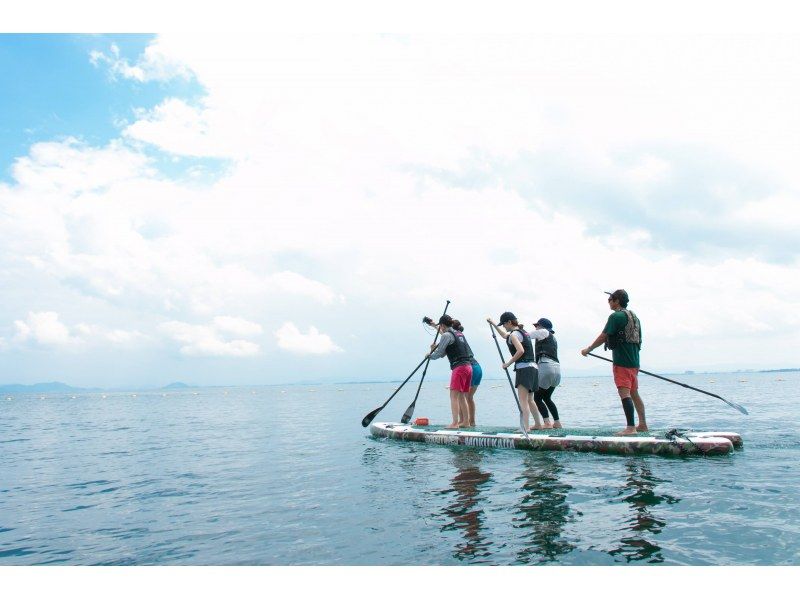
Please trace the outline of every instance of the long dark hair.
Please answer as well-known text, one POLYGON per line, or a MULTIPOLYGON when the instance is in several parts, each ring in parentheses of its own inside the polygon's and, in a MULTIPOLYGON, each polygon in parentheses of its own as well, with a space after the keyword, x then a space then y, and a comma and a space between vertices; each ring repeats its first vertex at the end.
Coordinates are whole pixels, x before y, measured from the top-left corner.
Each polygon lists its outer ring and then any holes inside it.
POLYGON ((453 328, 458 331, 463 333, 464 329, 464 328, 460 321, 456 319, 452 319, 452 328, 453 328))

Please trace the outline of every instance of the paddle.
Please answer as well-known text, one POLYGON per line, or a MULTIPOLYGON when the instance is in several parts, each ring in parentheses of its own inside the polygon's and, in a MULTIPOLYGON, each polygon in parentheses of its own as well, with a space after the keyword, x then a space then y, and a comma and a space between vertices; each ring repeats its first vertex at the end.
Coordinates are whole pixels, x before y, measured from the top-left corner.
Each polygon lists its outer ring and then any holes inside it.
MULTIPOLYGON (((430 360, 429 356, 425 358, 426 364, 413 401, 406 410, 401 419, 401 423, 406 424, 410 421, 414 411, 416 402, 420 392, 428 367, 430 360)), ((445 315, 450 304, 450 300, 447 300, 442 316, 445 315)), ((437 329, 433 344, 436 344, 439 334, 439 330, 437 325, 437 329)))
MULTIPOLYGON (((523 414, 516 391, 507 368, 504 368, 511 389, 520 414, 520 426, 523 433, 528 441, 531 442, 531 441, 526 429, 527 425, 523 418, 523 414)), ((494 340, 501 360, 501 364, 504 363, 503 355, 498 341, 496 336, 494 327, 491 322, 488 322, 494 340)))
MULTIPOLYGON (((706 391, 656 374, 640 369, 640 372, 660 379, 669 382, 682 386, 719 399, 743 414, 748 415, 748 411, 744 407, 715 394, 706 391)), ((588 354, 594 357, 608 362, 613 363, 613 360, 589 352, 588 354)))
POLYGON ((392 399, 403 387, 427 360, 425 357, 392 394, 382 405, 365 416, 362 420, 362 426, 367 427, 377 415, 392 399))

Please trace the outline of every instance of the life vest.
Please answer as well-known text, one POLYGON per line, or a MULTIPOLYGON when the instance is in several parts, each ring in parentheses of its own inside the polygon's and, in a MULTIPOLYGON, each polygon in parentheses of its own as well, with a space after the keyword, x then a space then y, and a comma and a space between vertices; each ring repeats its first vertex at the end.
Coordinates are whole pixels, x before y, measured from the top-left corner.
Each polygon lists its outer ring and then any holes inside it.
POLYGON ((536 362, 534 347, 529 334, 524 329, 519 328, 516 330, 511 332, 506 340, 510 353, 512 356, 516 354, 516 350, 513 344, 512 338, 513 332, 520 332, 523 336, 521 343, 523 347, 524 351, 523 355, 517 360, 517 363, 528 362, 536 362))
POLYGON ((472 353, 467 342, 465 337, 462 333, 451 328, 444 334, 452 334, 454 338, 454 342, 448 345, 445 352, 450 364, 451 370, 459 366, 465 364, 469 364, 472 357, 472 353))
POLYGON ((620 347, 624 343, 637 345, 641 348, 641 326, 638 318, 632 310, 623 309, 622 312, 626 314, 627 320, 626 326, 613 335, 609 336, 605 344, 606 349, 610 348, 612 349, 620 347))
POLYGON ((544 339, 535 341, 535 352, 537 364, 543 356, 547 356, 558 363, 557 342, 552 332, 544 339))
POLYGON ((473 365, 479 365, 477 361, 474 357, 474 354, 470 347, 468 342, 465 340, 469 356, 470 363, 473 365))

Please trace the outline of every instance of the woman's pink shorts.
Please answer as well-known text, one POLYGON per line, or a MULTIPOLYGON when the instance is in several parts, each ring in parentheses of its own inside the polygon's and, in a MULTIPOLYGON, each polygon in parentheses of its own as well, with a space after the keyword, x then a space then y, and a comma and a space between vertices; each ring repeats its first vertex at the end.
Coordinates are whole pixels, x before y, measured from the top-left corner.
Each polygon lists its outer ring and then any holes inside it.
POLYGON ((451 371, 450 389, 462 392, 469 392, 472 376, 472 364, 464 364, 457 367, 451 371))

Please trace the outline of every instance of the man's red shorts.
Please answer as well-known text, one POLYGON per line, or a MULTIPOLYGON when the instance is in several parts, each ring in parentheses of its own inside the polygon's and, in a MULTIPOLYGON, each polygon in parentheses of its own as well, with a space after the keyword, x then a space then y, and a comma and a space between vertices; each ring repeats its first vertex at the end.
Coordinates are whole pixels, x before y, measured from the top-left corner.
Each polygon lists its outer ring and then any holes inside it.
POLYGON ((469 392, 472 375, 472 367, 469 363, 458 366, 451 371, 450 389, 462 392, 469 392))
POLYGON ((638 376, 639 368, 629 368, 616 365, 613 365, 613 374, 615 385, 619 388, 626 388, 632 391, 638 390, 638 376))

